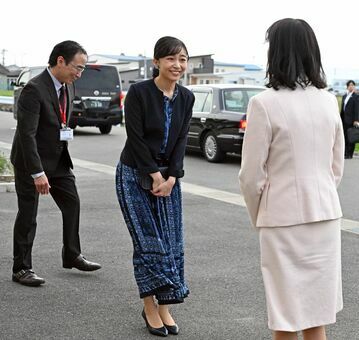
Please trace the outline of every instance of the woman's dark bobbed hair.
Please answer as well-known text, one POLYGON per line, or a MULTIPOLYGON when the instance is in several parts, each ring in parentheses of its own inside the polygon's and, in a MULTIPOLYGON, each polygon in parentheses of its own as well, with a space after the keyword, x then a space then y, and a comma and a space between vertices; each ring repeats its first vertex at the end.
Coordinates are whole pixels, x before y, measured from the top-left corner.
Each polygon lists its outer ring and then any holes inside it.
POLYGON ((316 37, 313 30, 306 21, 299 19, 286 18, 275 22, 268 29, 266 33, 266 39, 269 43, 268 56, 268 61, 266 73, 266 77, 268 80, 267 87, 277 90, 281 87, 288 88, 294 90, 299 85, 303 88, 309 85, 312 85, 320 89, 327 87, 324 71, 322 67, 320 52, 316 37))
MULTIPOLYGON (((154 59, 159 59, 168 56, 177 54, 183 49, 184 49, 188 57, 189 57, 188 51, 184 43, 180 40, 174 37, 168 36, 164 36, 157 41, 154 48, 154 59)), ((153 69, 153 78, 157 77, 159 73, 159 71, 155 66, 153 69)))

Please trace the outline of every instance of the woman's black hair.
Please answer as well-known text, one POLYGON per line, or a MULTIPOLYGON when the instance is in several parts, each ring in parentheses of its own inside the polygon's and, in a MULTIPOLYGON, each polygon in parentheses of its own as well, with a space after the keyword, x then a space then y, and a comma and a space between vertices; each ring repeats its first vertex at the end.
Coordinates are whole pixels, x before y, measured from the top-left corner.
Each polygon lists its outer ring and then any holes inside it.
POLYGON ((320 89, 327 87, 324 71, 322 67, 320 51, 314 31, 306 21, 299 19, 286 18, 273 23, 268 29, 266 33, 266 39, 269 43, 268 56, 268 61, 266 73, 266 77, 268 80, 267 87, 277 90, 281 87, 288 88, 295 90, 298 84, 303 88, 309 85, 312 85, 320 89))
POLYGON ((74 41, 67 40, 60 43, 55 46, 52 51, 50 55, 49 60, 48 62, 50 67, 53 67, 57 65, 57 57, 62 56, 67 64, 72 61, 74 57, 77 53, 81 53, 87 55, 87 53, 85 50, 81 45, 74 41))
POLYGON ((352 80, 348 80, 346 84, 346 88, 347 87, 352 84, 353 85, 355 86, 356 85, 354 81, 352 80))
MULTIPOLYGON (((188 51, 184 43, 180 40, 174 37, 168 36, 164 36, 157 41, 154 48, 154 59, 159 59, 168 56, 178 54, 183 48, 186 52, 188 59, 189 57, 188 51)), ((158 68, 154 67, 153 70, 153 78, 157 77, 159 74, 159 72, 158 68)))

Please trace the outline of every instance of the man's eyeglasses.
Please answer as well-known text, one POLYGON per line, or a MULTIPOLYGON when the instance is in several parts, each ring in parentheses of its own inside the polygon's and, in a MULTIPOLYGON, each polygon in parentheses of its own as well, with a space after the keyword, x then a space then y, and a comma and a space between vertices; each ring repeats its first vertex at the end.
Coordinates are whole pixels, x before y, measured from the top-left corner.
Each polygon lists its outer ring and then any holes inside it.
POLYGON ((77 72, 81 73, 85 70, 85 66, 81 65, 76 65, 70 62, 69 64, 75 69, 76 69, 77 72))

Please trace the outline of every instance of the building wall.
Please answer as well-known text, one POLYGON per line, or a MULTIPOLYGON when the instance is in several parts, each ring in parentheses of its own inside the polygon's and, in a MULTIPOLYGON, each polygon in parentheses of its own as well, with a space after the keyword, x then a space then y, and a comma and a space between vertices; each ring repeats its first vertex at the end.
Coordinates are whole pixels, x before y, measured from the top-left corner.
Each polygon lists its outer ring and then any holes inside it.
POLYGON ((0 74, 0 90, 7 90, 8 88, 7 80, 7 76, 5 75, 0 74))
POLYGON ((243 72, 245 71, 244 67, 238 66, 234 66, 218 65, 214 64, 214 73, 219 73, 236 72, 243 72))
POLYGON ((116 66, 116 67, 120 73, 123 69, 124 70, 138 69, 138 61, 122 61, 111 58, 103 57, 105 56, 95 55, 90 55, 89 58, 88 62, 90 63, 101 64, 107 64, 116 66))
POLYGON ((135 69, 137 70, 122 72, 120 72, 121 79, 122 85, 122 90, 124 91, 128 91, 129 88, 132 83, 136 82, 137 79, 138 81, 138 69, 135 69))
POLYGON ((190 77, 189 84, 193 85, 196 84, 217 84, 221 83, 232 84, 246 84, 257 85, 261 86, 264 85, 264 81, 265 71, 248 71, 246 72, 234 72, 228 73, 206 74, 191 74, 190 77))

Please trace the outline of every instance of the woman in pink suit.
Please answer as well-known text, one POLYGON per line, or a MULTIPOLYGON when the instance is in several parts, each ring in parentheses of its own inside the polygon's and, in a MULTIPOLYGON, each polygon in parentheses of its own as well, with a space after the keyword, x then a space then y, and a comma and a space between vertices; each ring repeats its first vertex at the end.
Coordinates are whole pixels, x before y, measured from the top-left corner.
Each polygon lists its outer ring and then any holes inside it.
POLYGON ((344 137, 336 98, 324 89, 326 85, 318 44, 314 32, 305 21, 297 19, 284 19, 273 23, 267 31, 267 40, 269 44, 267 73, 268 89, 252 98, 248 110, 248 122, 243 146, 241 171, 239 175, 240 187, 245 200, 252 224, 258 228, 261 254, 261 265, 266 297, 269 328, 274 331, 273 338, 277 340, 288 340, 297 339, 297 332, 302 330, 304 339, 326 340, 325 325, 336 322, 336 313, 342 309, 340 218, 342 214, 337 188, 343 174, 344 154, 344 137))

